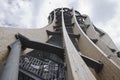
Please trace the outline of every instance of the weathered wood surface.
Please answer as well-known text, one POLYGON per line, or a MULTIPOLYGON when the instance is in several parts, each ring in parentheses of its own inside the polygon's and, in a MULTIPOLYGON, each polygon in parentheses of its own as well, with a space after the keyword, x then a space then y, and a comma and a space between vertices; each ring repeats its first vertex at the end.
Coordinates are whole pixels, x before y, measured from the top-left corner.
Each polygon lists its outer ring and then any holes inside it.
POLYGON ((95 78, 85 63, 79 54, 79 53, 76 49, 71 41, 65 28, 64 20, 63 13, 62 14, 62 23, 63 33, 64 41, 66 52, 66 56, 67 70, 67 80, 97 80, 95 78))
POLYGON ((53 31, 53 27, 51 27, 55 24, 53 23, 51 24, 50 25, 43 28, 37 29, 25 29, 11 28, 0 27, 0 63, 2 63, 6 58, 8 54, 8 50, 7 46, 9 45, 16 40, 15 38, 15 34, 18 34, 19 33, 26 36, 27 37, 32 40, 40 42, 46 42, 48 38, 48 36, 46 32, 46 30, 50 30, 53 31))
MULTIPOLYGON (((101 41, 100 40, 97 44, 98 46, 95 45, 83 31, 80 27, 76 20, 76 18, 74 12, 73 13, 74 15, 72 19, 74 20, 71 20, 75 23, 74 28, 74 33, 76 34, 80 34, 81 36, 78 42, 79 48, 80 48, 80 52, 76 51, 76 50, 71 41, 69 37, 65 28, 64 21, 65 20, 62 20, 63 33, 64 39, 66 59, 65 58, 67 65, 67 72, 66 77, 67 75, 67 80, 101 80, 120 80, 120 75, 119 77, 120 71, 120 66, 117 64, 120 62, 116 63, 113 61, 118 61, 118 60, 114 58, 115 59, 110 59, 107 54, 111 54, 105 46, 106 45, 101 45, 101 41), (89 69, 83 60, 80 56, 80 54, 83 54, 96 60, 99 60, 103 62, 104 63, 104 67, 102 71, 99 74, 95 73, 93 69, 91 69, 91 72, 89 69), (100 49, 99 47, 103 48, 105 50, 100 49), (92 70, 93 74, 91 73, 92 70)), ((8 54, 8 50, 7 46, 16 40, 15 38, 15 34, 20 33, 24 35, 30 39, 36 41, 45 43, 48 39, 48 36, 46 32, 46 30, 48 30, 53 31, 53 27, 55 24, 55 18, 54 21, 50 24, 47 26, 43 28, 37 29, 26 29, 10 28, 6 28, 0 27, 0 63, 3 63, 5 61, 8 54)), ((89 35, 92 37, 95 37, 91 35, 89 35)), ((63 17, 61 18, 63 19, 63 17)))
MULTIPOLYGON (((103 62, 104 66, 102 71, 98 74, 96 73, 92 70, 97 79, 98 80, 120 80, 120 75, 119 77, 120 71, 120 66, 118 66, 114 63, 116 62, 114 62, 110 59, 108 57, 106 54, 108 53, 103 51, 97 46, 97 45, 92 42, 89 38, 83 31, 80 27, 78 23, 77 22, 75 15, 75 14, 73 11, 74 15, 73 21, 75 24, 74 29, 74 33, 77 34, 79 33, 81 36, 78 43, 80 50, 82 53, 83 54, 96 60, 99 60, 103 62)), ((105 48, 104 46, 103 48, 105 48)))

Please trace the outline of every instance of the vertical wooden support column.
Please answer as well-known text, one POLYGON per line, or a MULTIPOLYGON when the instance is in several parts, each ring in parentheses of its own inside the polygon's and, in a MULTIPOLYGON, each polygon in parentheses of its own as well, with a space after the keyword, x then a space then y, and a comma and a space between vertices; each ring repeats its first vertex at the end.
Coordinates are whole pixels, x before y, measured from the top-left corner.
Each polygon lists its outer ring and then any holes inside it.
POLYGON ((3 72, 1 76, 1 79, 0 80, 18 80, 18 75, 19 65, 19 61, 21 48, 21 44, 19 40, 17 40, 9 46, 11 49, 10 54, 9 55, 5 66, 3 72))
POLYGON ((66 29, 65 26, 63 14, 63 9, 62 11, 62 23, 63 35, 64 41, 66 52, 66 56, 67 70, 67 80, 97 80, 95 78, 85 63, 79 54, 71 41, 69 37, 66 29))

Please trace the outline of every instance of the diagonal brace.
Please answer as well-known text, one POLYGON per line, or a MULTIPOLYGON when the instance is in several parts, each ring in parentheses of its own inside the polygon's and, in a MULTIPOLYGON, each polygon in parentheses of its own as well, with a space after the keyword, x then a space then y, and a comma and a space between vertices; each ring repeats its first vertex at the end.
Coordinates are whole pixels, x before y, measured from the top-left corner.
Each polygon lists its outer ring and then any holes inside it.
POLYGON ((95 70, 96 73, 98 73, 102 70, 104 65, 101 61, 97 61, 84 55, 81 55, 81 56, 87 65, 95 70))
POLYGON ((60 57, 64 57, 62 55, 64 52, 64 48, 59 47, 51 44, 46 43, 42 43, 34 41, 29 40, 29 39, 22 35, 21 34, 17 34, 16 37, 16 38, 20 40, 21 43, 23 48, 30 48, 38 50, 46 51, 52 53, 54 53, 60 57))

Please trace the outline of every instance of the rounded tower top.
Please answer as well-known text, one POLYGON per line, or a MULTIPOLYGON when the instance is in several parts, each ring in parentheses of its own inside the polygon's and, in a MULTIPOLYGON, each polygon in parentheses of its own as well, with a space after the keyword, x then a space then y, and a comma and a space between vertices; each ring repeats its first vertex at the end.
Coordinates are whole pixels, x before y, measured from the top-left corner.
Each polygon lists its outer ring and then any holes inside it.
MULTIPOLYGON (((74 9, 66 8, 58 8, 54 10, 49 14, 48 18, 49 22, 51 21, 52 22, 54 18, 54 14, 57 16, 55 17, 60 16, 61 16, 62 9, 65 16, 71 16, 71 14, 73 10, 74 9)), ((75 14, 78 15, 82 15, 77 11, 75 9, 75 14)))

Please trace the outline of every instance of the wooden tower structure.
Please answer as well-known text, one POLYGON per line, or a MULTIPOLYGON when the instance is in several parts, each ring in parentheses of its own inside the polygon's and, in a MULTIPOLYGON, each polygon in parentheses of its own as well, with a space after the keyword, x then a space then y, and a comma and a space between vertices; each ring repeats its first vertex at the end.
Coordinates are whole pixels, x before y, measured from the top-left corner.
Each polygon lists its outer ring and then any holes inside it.
POLYGON ((108 35, 108 34, 103 31, 95 26, 91 21, 89 17, 90 16, 80 14, 79 12, 73 9, 65 8, 58 8, 53 11, 50 14, 48 18, 49 22, 47 26, 39 29, 28 29, 8 28, 0 27, 0 76, 1 76, 0 80, 120 80, 120 75, 119 77, 120 71, 120 52, 115 45, 112 40, 108 35))

